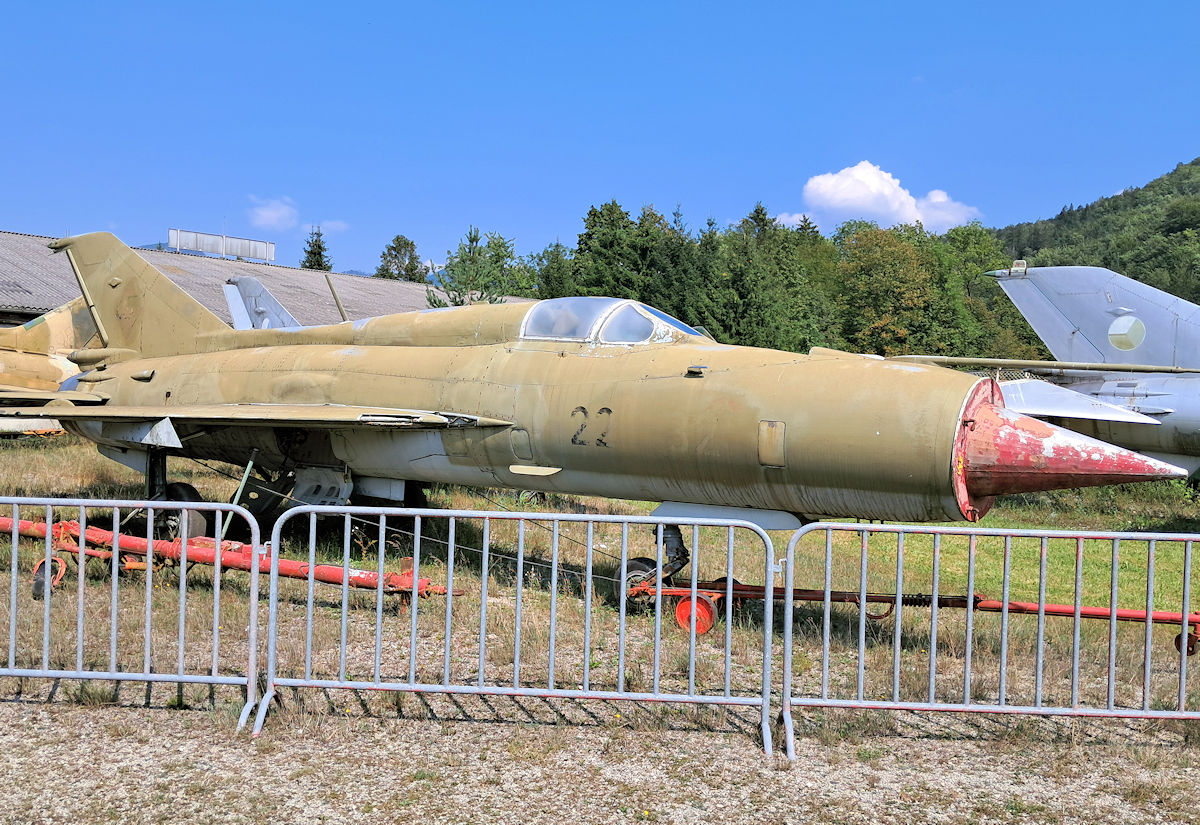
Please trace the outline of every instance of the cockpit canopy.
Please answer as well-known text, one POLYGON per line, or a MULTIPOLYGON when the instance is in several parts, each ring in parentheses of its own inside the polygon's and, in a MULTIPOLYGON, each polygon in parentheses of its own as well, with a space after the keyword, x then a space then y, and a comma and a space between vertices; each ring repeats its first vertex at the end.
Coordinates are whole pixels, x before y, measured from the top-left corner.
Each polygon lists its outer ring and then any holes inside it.
POLYGON ((699 331, 656 309, 636 301, 601 297, 567 297, 540 301, 534 305, 525 318, 521 332, 522 339, 546 340, 587 341, 605 344, 635 344, 655 340, 669 340, 673 332, 696 336, 703 335, 699 331))

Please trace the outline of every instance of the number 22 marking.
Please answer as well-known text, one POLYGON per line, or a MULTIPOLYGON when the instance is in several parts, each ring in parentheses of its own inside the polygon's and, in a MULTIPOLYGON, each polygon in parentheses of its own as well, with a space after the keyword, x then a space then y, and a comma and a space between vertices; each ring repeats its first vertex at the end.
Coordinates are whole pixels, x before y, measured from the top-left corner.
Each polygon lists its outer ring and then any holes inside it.
MULTIPOLYGON (((578 406, 571 411, 571 418, 579 416, 581 420, 578 428, 571 438, 571 444, 579 446, 591 446, 592 442, 582 437, 589 424, 589 412, 586 407, 578 406)), ((596 411, 596 419, 604 418, 602 431, 595 439, 594 446, 603 447, 610 447, 606 439, 610 428, 612 411, 609 407, 603 407, 596 411)))

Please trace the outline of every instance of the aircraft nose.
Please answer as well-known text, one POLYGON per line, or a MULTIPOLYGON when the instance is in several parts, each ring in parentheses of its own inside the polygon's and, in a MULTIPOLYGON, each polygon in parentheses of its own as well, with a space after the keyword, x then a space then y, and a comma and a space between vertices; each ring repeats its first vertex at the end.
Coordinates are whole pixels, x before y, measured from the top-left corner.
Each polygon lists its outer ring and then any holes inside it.
POLYGON ((983 403, 975 410, 969 423, 963 453, 966 488, 971 498, 1026 492, 1187 477, 1187 470, 1050 424, 990 403, 983 403))

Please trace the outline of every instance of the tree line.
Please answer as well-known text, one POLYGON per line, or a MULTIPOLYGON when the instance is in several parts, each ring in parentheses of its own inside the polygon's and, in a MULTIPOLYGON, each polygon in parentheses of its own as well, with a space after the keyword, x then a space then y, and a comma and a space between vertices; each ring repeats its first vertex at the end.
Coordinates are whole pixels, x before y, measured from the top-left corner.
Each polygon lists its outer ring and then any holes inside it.
POLYGON ((871 222, 847 222, 827 238, 806 218, 793 227, 779 222, 759 203, 739 222, 722 227, 710 219, 699 231, 689 228, 678 208, 668 217, 647 205, 635 217, 614 200, 589 209, 574 245, 556 242, 535 253, 518 257, 511 239, 471 227, 455 250, 448 252, 445 265, 430 272, 417 255, 415 243, 399 234, 384 250, 375 276, 427 283, 430 306, 502 300, 505 295, 541 298, 588 295, 636 299, 703 328, 721 342, 802 352, 819 345, 881 355, 916 353, 1025 358, 1045 355, 1034 334, 984 271, 1008 266, 1009 260, 996 236, 977 222, 934 235, 915 224, 884 229, 871 222))
MULTIPOLYGON (((1200 303, 1200 162, 1198 158, 1147 184, 1084 206, 1066 206, 1056 218, 991 230, 976 222, 935 235, 918 224, 883 228, 864 220, 844 223, 826 237, 806 217, 797 225, 782 224, 760 203, 738 222, 719 227, 712 219, 699 229, 689 228, 678 208, 668 216, 647 205, 634 215, 614 200, 589 209, 574 244, 553 243, 538 252, 518 257, 512 239, 471 226, 443 266, 431 269, 421 262, 414 242, 398 234, 382 253, 376 276, 426 283, 430 306, 503 300, 506 295, 547 298, 575 295, 596 295, 641 300, 705 330, 722 342, 803 352, 817 345, 882 355, 916 353, 1025 359, 1049 356, 1038 339, 986 271, 1007 267, 1014 258, 1026 258, 1031 265, 1102 265, 1200 303)), ((305 265, 330 266, 318 227, 305 265)))

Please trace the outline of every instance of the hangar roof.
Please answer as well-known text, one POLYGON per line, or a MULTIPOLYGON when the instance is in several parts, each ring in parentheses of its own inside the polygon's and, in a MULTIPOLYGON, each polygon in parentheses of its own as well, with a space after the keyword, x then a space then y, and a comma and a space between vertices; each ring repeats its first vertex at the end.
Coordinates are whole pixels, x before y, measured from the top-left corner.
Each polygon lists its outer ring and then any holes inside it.
MULTIPOLYGON (((137 253, 226 322, 231 318, 221 286, 231 277, 248 275, 258 278, 301 324, 311 325, 342 321, 324 278, 325 272, 166 251, 135 249, 137 253)), ((79 289, 65 255, 54 254, 46 245, 55 238, 0 231, 0 311, 35 317, 80 295, 79 289)), ((332 280, 351 320, 427 308, 425 285, 416 283, 333 273, 332 280)))

